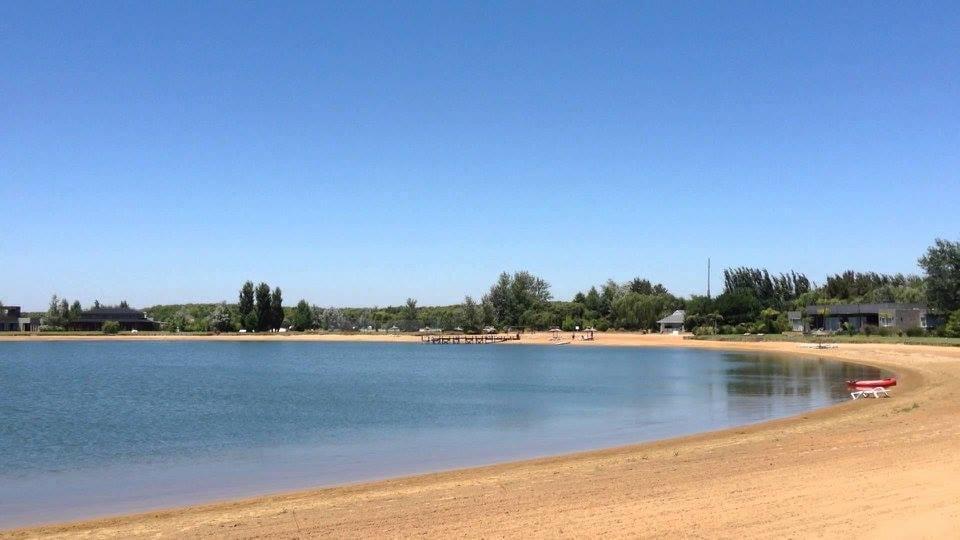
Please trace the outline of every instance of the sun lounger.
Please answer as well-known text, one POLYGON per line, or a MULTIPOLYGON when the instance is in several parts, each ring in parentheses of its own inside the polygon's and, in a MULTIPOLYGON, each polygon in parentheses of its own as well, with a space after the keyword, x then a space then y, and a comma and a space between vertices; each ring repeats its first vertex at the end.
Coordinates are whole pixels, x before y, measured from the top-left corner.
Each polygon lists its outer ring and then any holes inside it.
POLYGON ((870 397, 876 398, 885 397, 891 397, 887 389, 881 387, 877 387, 872 389, 868 389, 851 392, 851 397, 853 400, 870 397))

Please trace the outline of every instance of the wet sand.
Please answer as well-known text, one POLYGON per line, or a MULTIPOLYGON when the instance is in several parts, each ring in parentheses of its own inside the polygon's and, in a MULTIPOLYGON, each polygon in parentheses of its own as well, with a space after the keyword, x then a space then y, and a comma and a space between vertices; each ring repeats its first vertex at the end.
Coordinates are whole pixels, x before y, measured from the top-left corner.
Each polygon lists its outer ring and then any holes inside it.
MULTIPOLYGON (((846 537, 863 534, 884 538, 952 538, 960 536, 960 349, 933 346, 850 344, 827 350, 810 350, 793 343, 724 343, 683 340, 675 336, 600 333, 595 343, 575 341, 567 346, 675 346, 767 351, 834 358, 870 364, 899 373, 901 383, 889 399, 850 402, 788 419, 645 444, 331 488, 304 491, 81 522, 6 531, 4 537, 160 537, 299 538, 325 536, 352 538, 424 536, 431 537, 678 537, 846 537)), ((164 336, 160 339, 353 340, 416 341, 418 337, 368 336, 234 335, 230 336, 164 336)), ((548 343, 551 334, 526 335, 521 343, 548 343)), ((120 336, 106 339, 152 339, 156 336, 120 336)), ((68 337, 62 339, 105 339, 104 337, 68 337)))

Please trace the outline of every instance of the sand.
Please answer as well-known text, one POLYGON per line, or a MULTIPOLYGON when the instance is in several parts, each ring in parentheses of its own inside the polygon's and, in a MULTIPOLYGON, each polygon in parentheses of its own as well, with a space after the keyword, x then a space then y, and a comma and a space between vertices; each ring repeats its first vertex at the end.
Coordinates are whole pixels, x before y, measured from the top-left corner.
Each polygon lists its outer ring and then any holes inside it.
MULTIPOLYGON (((960 348, 899 345, 846 345, 823 351, 804 349, 793 343, 725 343, 684 341, 676 337, 602 334, 593 346, 676 346, 775 351, 856 361, 894 370, 902 380, 890 399, 854 401, 791 418, 659 442, 354 485, 305 491, 82 522, 7 531, 2 537, 163 537, 300 538, 324 536, 343 538, 396 537, 621 537, 788 538, 805 537, 960 538, 960 348)), ((256 339, 342 339, 336 337, 260 336, 256 339)), ((524 343, 547 342, 549 334, 525 337, 524 343)), ((590 346, 579 341, 567 346, 590 346)))

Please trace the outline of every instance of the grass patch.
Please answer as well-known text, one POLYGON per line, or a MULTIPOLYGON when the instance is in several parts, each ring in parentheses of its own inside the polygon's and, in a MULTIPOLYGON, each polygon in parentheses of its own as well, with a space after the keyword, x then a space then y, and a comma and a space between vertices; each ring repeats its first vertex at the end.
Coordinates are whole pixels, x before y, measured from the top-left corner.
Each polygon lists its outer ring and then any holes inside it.
POLYGON ((867 343, 890 344, 925 345, 960 347, 960 338, 953 338, 930 336, 911 337, 907 336, 892 336, 838 335, 818 337, 794 334, 777 334, 757 335, 720 335, 686 336, 685 339, 708 341, 733 342, 782 342, 839 344, 844 343, 867 343))
POLYGON ((915 402, 910 406, 895 409, 896 414, 897 413, 905 413, 910 412, 919 408, 921 406, 916 402, 915 402))

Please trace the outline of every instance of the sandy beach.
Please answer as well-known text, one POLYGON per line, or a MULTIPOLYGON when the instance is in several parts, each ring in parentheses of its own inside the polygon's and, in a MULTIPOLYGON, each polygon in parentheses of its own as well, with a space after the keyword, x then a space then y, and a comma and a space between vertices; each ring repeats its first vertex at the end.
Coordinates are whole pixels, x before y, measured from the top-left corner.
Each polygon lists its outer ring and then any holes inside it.
MULTIPOLYGON (((301 538, 321 536, 348 538, 391 537, 679 537, 845 537, 862 534, 884 538, 956 538, 960 529, 960 348, 905 345, 845 344, 830 350, 810 350, 793 343, 722 343, 684 340, 673 335, 599 334, 596 342, 574 342, 567 346, 668 346, 755 350, 835 358, 873 365, 897 372, 901 382, 890 399, 853 401, 793 418, 664 441, 526 461, 116 517, 2 532, 1 537, 160 537, 301 538)), ((415 336, 260 335, 258 336, 119 336, 106 339, 339 340, 417 341, 415 336)), ((526 335, 520 343, 547 343, 550 334, 526 335)), ((50 336, 38 339, 105 339, 98 336, 50 336)))

